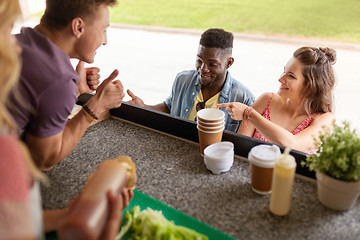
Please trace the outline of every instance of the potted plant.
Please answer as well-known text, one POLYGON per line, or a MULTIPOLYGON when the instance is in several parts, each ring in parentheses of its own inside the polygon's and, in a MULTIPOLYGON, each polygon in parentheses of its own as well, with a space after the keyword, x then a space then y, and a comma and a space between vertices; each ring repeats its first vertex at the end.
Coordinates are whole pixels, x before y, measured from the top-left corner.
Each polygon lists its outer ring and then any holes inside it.
POLYGON ((333 130, 329 133, 321 134, 319 139, 316 143, 318 150, 315 154, 308 155, 305 161, 301 163, 306 166, 311 170, 315 170, 316 174, 318 190, 318 198, 323 205, 336 210, 348 210, 354 205, 360 193, 360 139, 355 130, 352 130, 349 123, 345 121, 342 126, 335 124, 333 130))

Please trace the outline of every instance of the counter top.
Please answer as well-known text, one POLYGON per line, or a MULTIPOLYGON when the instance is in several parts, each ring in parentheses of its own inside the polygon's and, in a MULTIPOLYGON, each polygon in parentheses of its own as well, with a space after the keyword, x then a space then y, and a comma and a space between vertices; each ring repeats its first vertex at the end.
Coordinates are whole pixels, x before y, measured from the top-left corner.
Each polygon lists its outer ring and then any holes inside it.
POLYGON ((89 128, 77 146, 71 154, 47 173, 51 186, 42 188, 43 205, 45 209, 53 209, 65 207, 68 201, 76 196, 84 185, 87 178, 103 160, 115 158, 120 155, 130 155, 137 166, 138 179, 136 188, 140 191, 237 239, 359 239, 360 233, 360 198, 352 209, 346 212, 337 212, 322 206, 317 197, 316 184, 313 179, 307 180, 303 177, 296 177, 293 188, 291 207, 290 213, 284 217, 277 217, 271 214, 268 209, 270 199, 270 195, 262 196, 251 191, 249 165, 247 159, 237 156, 230 171, 216 176, 207 170, 199 153, 199 145, 193 142, 185 140, 118 119, 112 118, 99 123, 89 128))

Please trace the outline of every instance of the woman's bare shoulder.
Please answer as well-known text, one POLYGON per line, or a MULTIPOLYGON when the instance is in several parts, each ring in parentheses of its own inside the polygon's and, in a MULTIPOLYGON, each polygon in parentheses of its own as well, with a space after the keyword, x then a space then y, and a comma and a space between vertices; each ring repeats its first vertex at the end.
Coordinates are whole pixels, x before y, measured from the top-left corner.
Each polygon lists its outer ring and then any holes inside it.
POLYGON ((311 125, 316 126, 320 128, 323 128, 324 126, 331 129, 334 123, 335 119, 335 117, 333 113, 332 112, 329 112, 325 113, 321 113, 315 114, 315 115, 313 119, 311 125))
POLYGON ((266 106, 272 96, 273 98, 275 94, 276 96, 276 93, 266 92, 262 94, 257 98, 252 106, 255 109, 259 112, 263 112, 263 111, 266 107, 266 106))
POLYGON ((331 112, 327 112, 325 113, 318 113, 314 115, 314 117, 313 121, 325 122, 332 123, 335 119, 335 117, 333 113, 331 112))

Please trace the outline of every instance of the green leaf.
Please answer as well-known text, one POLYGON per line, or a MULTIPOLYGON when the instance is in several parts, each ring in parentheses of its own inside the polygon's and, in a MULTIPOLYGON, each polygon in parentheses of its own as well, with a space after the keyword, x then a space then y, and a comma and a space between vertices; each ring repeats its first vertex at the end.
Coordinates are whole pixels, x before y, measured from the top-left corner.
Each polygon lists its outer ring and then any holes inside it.
POLYGON ((351 130, 349 122, 344 121, 342 126, 338 125, 334 125, 334 129, 329 133, 321 134, 319 138, 320 141, 316 141, 318 150, 315 154, 309 155, 307 156, 306 160, 301 162, 301 166, 307 166, 311 171, 315 170, 340 180, 347 181, 360 181, 360 139, 355 130, 351 130))

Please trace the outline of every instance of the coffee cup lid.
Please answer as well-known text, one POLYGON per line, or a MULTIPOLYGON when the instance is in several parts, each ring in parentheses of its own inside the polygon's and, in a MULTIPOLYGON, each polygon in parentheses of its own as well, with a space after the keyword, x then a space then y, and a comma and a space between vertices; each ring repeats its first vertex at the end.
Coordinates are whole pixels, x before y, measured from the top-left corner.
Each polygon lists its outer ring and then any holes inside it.
POLYGON ((257 166, 266 168, 270 168, 274 167, 275 161, 281 154, 280 149, 278 146, 274 145, 268 145, 262 144, 257 146, 253 147, 249 153, 248 158, 251 163, 257 166))

